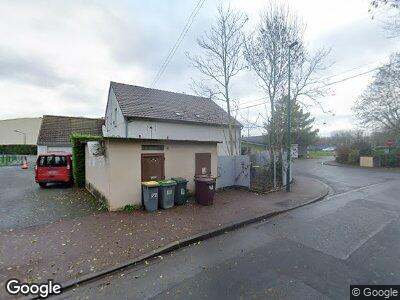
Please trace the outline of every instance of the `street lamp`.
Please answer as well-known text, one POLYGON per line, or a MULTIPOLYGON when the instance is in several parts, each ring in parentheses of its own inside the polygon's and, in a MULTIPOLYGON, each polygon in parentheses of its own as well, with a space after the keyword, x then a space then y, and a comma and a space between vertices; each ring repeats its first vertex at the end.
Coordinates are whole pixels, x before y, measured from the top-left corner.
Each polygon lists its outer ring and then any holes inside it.
POLYGON ((24 145, 26 145, 26 133, 19 130, 14 130, 14 132, 18 133, 23 134, 23 137, 24 145))
POLYGON ((290 193, 290 172, 291 152, 291 104, 290 93, 291 87, 290 89, 291 71, 291 49, 297 45, 299 45, 297 41, 290 43, 288 50, 288 90, 287 111, 288 111, 287 118, 287 162, 286 183, 286 191, 290 193))

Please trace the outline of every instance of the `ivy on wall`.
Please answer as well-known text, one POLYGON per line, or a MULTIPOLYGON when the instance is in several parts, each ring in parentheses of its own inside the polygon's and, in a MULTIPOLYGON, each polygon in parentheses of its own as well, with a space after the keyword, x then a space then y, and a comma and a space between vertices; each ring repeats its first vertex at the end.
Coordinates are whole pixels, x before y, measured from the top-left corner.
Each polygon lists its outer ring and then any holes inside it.
POLYGON ((85 187, 85 144, 89 141, 102 141, 102 136, 87 135, 78 133, 71 133, 72 152, 72 156, 73 176, 75 184, 79 187, 85 187))

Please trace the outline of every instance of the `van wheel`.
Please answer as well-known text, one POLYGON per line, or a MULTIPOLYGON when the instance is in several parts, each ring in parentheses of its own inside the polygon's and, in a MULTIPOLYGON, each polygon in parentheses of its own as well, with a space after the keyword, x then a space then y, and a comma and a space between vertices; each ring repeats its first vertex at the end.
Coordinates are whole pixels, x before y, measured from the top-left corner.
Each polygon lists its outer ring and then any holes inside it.
POLYGON ((40 182, 39 185, 40 187, 45 188, 47 184, 42 182, 40 182))

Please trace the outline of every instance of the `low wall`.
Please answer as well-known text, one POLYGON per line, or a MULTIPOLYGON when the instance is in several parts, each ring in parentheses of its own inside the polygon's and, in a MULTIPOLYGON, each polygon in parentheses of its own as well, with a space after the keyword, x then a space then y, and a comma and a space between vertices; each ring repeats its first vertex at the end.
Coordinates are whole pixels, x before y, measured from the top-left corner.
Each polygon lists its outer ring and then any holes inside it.
POLYGON ((360 157, 360 166, 363 167, 374 167, 374 158, 372 157, 360 157))

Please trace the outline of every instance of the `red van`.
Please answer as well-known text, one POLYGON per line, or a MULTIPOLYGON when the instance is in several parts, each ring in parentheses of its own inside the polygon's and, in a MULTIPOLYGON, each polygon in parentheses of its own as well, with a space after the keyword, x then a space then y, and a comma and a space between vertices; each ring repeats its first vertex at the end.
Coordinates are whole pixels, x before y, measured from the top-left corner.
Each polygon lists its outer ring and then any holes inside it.
POLYGON ((35 168, 35 180, 41 187, 45 187, 49 183, 67 183, 68 185, 72 184, 73 180, 72 175, 72 163, 71 154, 63 152, 55 152, 53 153, 41 154, 38 156, 35 168))

